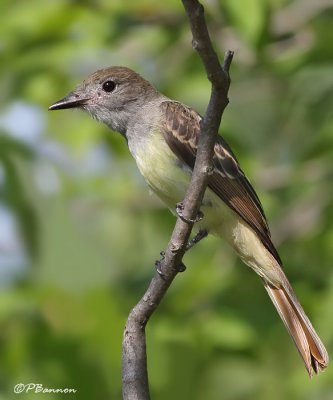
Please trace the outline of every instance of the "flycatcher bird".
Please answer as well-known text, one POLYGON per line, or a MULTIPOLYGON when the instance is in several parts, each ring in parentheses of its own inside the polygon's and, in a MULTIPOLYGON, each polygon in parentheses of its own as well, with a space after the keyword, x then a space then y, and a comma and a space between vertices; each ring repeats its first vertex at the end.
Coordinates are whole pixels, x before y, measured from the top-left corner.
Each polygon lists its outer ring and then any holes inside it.
MULTIPOLYGON (((189 183, 196 156, 201 118, 197 112, 182 103, 169 99, 154 88, 150 83, 135 72, 125 67, 111 67, 95 72, 67 96, 50 106, 49 110, 76 108, 85 110, 94 118, 104 123, 114 131, 118 132, 124 137, 141 173, 152 190, 171 210, 175 210, 176 204, 182 201, 189 183)), ((310 376, 328 366, 328 353, 300 304, 282 268, 282 262, 272 242, 268 225, 260 200, 241 168, 233 152, 222 137, 218 136, 214 147, 213 170, 208 179, 208 184, 201 207, 204 217, 201 223, 201 228, 224 239, 233 247, 245 264, 252 268, 262 279, 265 288, 288 331, 295 343, 310 376)))

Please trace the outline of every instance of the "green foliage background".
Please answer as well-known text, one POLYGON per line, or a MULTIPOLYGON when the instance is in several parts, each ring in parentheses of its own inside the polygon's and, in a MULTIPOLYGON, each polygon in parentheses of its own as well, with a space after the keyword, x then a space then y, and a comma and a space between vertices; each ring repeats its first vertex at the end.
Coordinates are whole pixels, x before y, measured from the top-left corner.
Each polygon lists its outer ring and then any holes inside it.
MULTIPOLYGON (((154 271, 154 261, 165 247, 175 219, 147 191, 122 138, 78 111, 48 112, 46 107, 62 97, 92 71, 111 65, 126 65, 138 71, 167 95, 187 103, 203 113, 207 103, 210 88, 197 55, 191 48, 191 36, 181 1, 130 1, 2 0, 0 4, 0 279, 0 399, 14 399, 13 386, 17 383, 40 383, 49 388, 76 388, 78 394, 66 398, 91 399, 119 399, 121 395, 121 343, 124 324, 129 311, 143 293, 154 271)), ((247 0, 204 1, 211 35, 221 59, 226 48, 235 50, 229 104, 221 129, 260 195, 287 273, 301 301, 330 352, 333 348, 333 276, 332 259, 333 237, 332 181, 333 141, 333 47, 332 36, 333 10, 327 1, 247 0)), ((148 353, 151 390, 153 399, 231 400, 252 399, 333 399, 333 368, 310 381, 294 347, 257 277, 239 261, 226 245, 214 238, 209 238, 186 256, 187 271, 178 277, 148 328, 148 353)), ((31 392, 20 395, 25 399, 36 399, 37 394, 31 392)), ((62 395, 48 394, 47 399, 58 399, 62 395)))

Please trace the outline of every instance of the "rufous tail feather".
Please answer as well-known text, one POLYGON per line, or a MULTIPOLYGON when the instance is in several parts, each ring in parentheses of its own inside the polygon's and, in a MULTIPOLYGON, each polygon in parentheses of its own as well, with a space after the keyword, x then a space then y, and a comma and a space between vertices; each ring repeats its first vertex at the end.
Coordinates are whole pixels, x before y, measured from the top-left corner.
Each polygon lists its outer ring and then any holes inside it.
POLYGON ((327 367, 329 359, 327 352, 320 339, 297 299, 295 294, 285 276, 283 276, 283 284, 278 288, 271 285, 271 284, 264 280, 264 284, 267 291, 280 316, 284 323, 288 331, 296 345, 299 352, 303 360, 310 377, 312 377, 313 372, 318 373, 319 370, 323 370, 327 367))

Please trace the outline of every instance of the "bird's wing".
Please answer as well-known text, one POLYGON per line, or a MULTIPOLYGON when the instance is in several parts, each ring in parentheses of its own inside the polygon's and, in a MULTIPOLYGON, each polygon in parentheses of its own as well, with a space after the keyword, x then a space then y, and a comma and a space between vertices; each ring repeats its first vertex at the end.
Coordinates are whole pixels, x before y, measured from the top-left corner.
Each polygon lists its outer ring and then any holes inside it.
MULTIPOLYGON (((241 169, 235 156, 230 148, 222 137, 218 136, 214 148, 213 165, 214 169, 212 174, 208 177, 208 187, 217 195, 249 225, 257 234, 262 242, 281 265, 281 260, 271 240, 269 229, 263 209, 259 199, 256 193, 250 183, 241 169)), ((166 101, 160 104, 162 119, 161 130, 166 141, 173 152, 187 164, 190 168, 194 167, 200 129, 200 115, 192 109, 180 103, 173 101, 166 101)))

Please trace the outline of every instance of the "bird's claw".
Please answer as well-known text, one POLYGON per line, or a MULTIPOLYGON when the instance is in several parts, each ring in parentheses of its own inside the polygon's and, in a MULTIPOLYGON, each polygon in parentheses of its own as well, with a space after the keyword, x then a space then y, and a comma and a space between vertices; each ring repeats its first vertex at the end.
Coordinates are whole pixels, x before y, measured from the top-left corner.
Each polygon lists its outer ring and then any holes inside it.
MULTIPOLYGON (((158 274, 159 274, 163 279, 164 275, 161 269, 161 265, 163 261, 165 258, 165 251, 160 251, 161 259, 155 261, 155 268, 158 274)), ((186 269, 186 267, 182 261, 181 263, 177 268, 176 266, 176 271, 180 273, 185 271, 186 269)))
POLYGON ((196 223, 202 220, 204 216, 203 212, 199 210, 195 218, 196 219, 191 219, 185 218, 183 214, 184 206, 182 202, 180 202, 176 204, 176 212, 180 219, 185 222, 188 223, 196 223))

